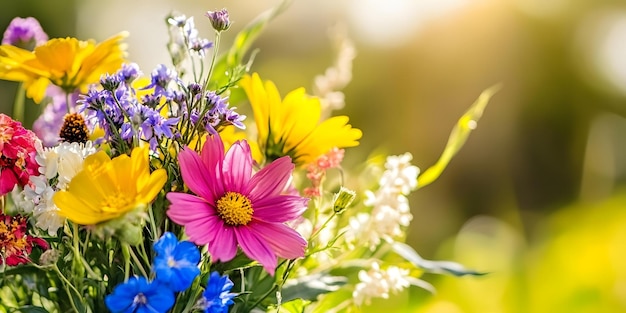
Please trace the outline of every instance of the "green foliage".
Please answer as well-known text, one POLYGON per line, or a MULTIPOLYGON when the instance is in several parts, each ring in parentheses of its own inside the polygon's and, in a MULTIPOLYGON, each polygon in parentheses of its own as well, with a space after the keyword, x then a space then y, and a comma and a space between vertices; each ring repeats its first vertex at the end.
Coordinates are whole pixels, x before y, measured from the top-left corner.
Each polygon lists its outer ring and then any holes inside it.
POLYGON ((491 97, 500 89, 500 85, 495 85, 483 91, 475 102, 470 107, 458 121, 452 130, 446 146, 436 164, 424 171, 418 178, 418 188, 424 187, 435 181, 441 174, 452 159, 460 150, 463 146, 468 138, 472 130, 476 128, 477 123, 482 116, 484 110, 491 97))

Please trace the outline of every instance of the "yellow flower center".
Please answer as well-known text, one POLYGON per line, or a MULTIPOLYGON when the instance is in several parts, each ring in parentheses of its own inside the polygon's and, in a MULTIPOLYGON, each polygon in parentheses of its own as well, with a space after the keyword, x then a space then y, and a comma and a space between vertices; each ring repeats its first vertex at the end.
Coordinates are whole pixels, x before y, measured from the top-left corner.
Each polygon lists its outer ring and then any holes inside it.
POLYGON ((227 224, 232 226, 247 225, 252 219, 253 210, 251 202, 247 197, 239 193, 229 191, 217 201, 217 212, 220 218, 227 224))
POLYGON ((124 194, 120 193, 116 193, 111 195, 105 198, 101 206, 103 211, 108 212, 118 212, 121 210, 120 209, 124 208, 129 204, 131 203, 131 200, 127 198, 124 194))
POLYGON ((170 256, 168 259, 167 263, 168 267, 172 268, 175 267, 176 267, 177 263, 175 259, 174 258, 170 256))

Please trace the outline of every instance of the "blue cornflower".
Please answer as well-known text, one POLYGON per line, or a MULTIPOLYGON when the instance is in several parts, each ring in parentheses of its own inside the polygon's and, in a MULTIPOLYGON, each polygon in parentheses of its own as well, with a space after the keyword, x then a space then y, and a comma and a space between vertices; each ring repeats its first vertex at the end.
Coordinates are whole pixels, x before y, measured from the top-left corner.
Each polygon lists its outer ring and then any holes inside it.
POLYGON ((114 313, 163 313, 167 311, 174 305, 175 299, 174 292, 157 281, 149 282, 143 277, 132 277, 126 282, 115 287, 112 293, 105 297, 105 303, 108 309, 114 313))
POLYGON ((234 293, 230 293, 230 291, 234 285, 227 275, 221 276, 216 272, 212 272, 209 279, 205 290, 203 293, 203 297, 197 303, 198 307, 206 313, 226 313, 229 307, 234 303, 233 298, 237 295, 234 293))
POLYGON ((153 248, 157 255, 154 260, 153 268, 156 275, 156 280, 165 283, 174 291, 182 291, 190 287, 193 281, 200 273, 198 266, 200 259, 200 253, 196 245, 188 241, 184 241, 178 242, 176 236, 170 232, 166 232, 154 245, 153 248))

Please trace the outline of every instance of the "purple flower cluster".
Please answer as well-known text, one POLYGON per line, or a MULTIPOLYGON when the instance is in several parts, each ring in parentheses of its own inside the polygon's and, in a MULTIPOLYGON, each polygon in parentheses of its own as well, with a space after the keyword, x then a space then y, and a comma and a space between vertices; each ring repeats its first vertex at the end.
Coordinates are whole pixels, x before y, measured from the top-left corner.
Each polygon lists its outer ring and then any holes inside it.
POLYGON ((176 127, 179 119, 162 112, 170 100, 172 92, 167 88, 168 82, 174 78, 176 74, 160 68, 155 71, 152 76, 152 83, 143 89, 154 88, 154 92, 145 97, 149 100, 141 102, 137 95, 137 90, 132 86, 132 82, 142 74, 136 64, 124 64, 120 70, 112 75, 105 75, 100 79, 101 90, 93 86, 79 102, 89 121, 103 129, 105 133, 103 140, 112 143, 114 148, 123 149, 124 146, 131 146, 134 140, 141 140, 149 142, 151 151, 157 154, 159 143, 165 139, 174 139, 177 135, 176 127))
POLYGON ((202 57, 206 56, 206 51, 214 46, 213 42, 207 39, 199 37, 198 29, 196 29, 193 17, 188 18, 184 15, 179 15, 175 16, 168 17, 168 23, 172 26, 178 28, 182 37, 179 43, 176 43, 180 46, 185 46, 188 51, 196 52, 198 54, 202 57))
POLYGON ((176 71, 160 64, 151 74, 151 82, 146 86, 135 89, 131 84, 141 74, 136 64, 124 64, 119 71, 111 75, 104 75, 100 81, 101 88, 92 87, 79 101, 81 106, 79 110, 85 113, 90 125, 98 125, 105 133, 103 140, 112 144, 112 147, 124 151, 139 140, 148 141, 152 152, 158 154, 164 140, 178 140, 184 135, 183 145, 193 138, 202 135, 205 131, 212 134, 217 134, 221 127, 229 125, 244 129, 245 115, 241 115, 228 106, 228 98, 220 96, 213 91, 205 91, 201 85, 194 83, 184 86, 176 71), (149 92, 138 98, 138 91, 149 92))
POLYGON ((241 115, 234 111, 235 107, 229 108, 227 103, 228 97, 222 98, 213 91, 207 91, 203 97, 206 105, 203 107, 206 109, 201 112, 197 109, 192 109, 190 119, 195 124, 199 124, 208 132, 212 134, 217 134, 220 127, 227 125, 233 125, 241 129, 245 129, 243 122, 247 116, 241 115))
POLYGON ((3 35, 2 42, 3 45, 12 45, 29 50, 33 50, 35 47, 45 43, 48 39, 48 35, 43 30, 38 20, 32 17, 28 17, 24 18, 16 17, 10 23, 3 35))

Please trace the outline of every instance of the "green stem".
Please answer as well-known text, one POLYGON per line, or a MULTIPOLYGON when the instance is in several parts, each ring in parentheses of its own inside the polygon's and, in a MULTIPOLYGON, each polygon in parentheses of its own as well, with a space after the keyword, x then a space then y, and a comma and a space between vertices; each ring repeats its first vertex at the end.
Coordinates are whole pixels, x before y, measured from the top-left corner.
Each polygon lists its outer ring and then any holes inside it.
POLYGON ((79 312, 74 301, 74 298, 71 296, 72 290, 80 300, 81 296, 81 294, 80 293, 63 274, 59 269, 56 263, 55 263, 53 267, 54 270, 61 279, 63 283, 63 285, 68 295, 69 300, 71 305, 75 312, 79 312))
POLYGON ((66 91, 65 92, 66 108, 67 114, 71 114, 73 110, 71 106, 70 99, 70 93, 66 91))
POLYGON ((23 83, 19 83, 15 98, 15 100, 13 106, 12 117, 16 120, 21 122, 24 123, 25 103, 25 90, 24 85, 23 83))
POLYGON ((309 242, 312 242, 319 234, 328 224, 337 214, 337 213, 333 211, 333 212, 325 221, 311 236, 309 240, 309 242))
POLYGON ((220 32, 216 32, 216 35, 214 45, 212 58, 208 72, 204 90, 208 90, 210 82, 210 80, 216 60, 217 55, 219 50, 220 38, 220 32))
POLYGON ((123 256, 124 258, 124 281, 127 282, 130 276, 130 246, 126 243, 122 243, 121 247, 123 256))
POLYGON ((141 260, 139 260, 139 259, 132 248, 128 247, 130 248, 128 249, 133 260, 136 264, 137 267, 144 277, 148 278, 149 277, 142 264, 141 260))

